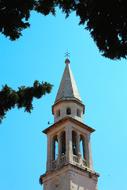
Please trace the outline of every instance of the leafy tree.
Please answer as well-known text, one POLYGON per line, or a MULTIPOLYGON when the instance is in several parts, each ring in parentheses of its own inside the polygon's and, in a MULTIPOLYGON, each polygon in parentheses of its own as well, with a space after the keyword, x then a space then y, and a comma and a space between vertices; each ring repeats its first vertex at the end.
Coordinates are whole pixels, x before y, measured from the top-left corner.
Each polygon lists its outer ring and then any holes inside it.
POLYGON ((27 87, 23 86, 19 87, 17 91, 14 90, 8 86, 7 85, 3 86, 2 90, 0 92, 0 123, 4 117, 5 119, 5 116, 7 112, 8 111, 15 107, 20 108, 24 108, 25 110, 26 111, 30 113, 32 111, 33 107, 32 102, 34 97, 35 98, 39 99, 40 98, 47 93, 51 93, 50 92, 52 88, 52 85, 46 82, 43 83, 39 83, 38 81, 35 81, 32 87, 27 87))
POLYGON ((33 10, 38 12, 46 16, 51 13, 55 16, 56 8, 57 6, 64 12, 66 16, 69 16, 72 11, 75 11, 77 16, 80 18, 79 24, 83 24, 88 31, 89 31, 97 46, 102 53, 102 55, 109 58, 114 59, 126 58, 127 54, 127 1, 125 0, 84 0, 12 0, 14 1, 6 0, 0 0, 0 32, 6 36, 10 37, 11 40, 15 40, 21 36, 22 30, 30 26, 29 20, 31 11, 33 10))

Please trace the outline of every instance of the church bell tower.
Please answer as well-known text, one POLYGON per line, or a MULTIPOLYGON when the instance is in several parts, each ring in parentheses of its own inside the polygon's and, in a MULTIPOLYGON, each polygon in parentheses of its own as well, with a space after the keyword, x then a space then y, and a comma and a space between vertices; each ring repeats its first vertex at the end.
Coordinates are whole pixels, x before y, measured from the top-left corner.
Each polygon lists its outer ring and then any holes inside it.
POLYGON ((94 129, 90 127, 83 123, 83 115, 85 112, 85 107, 80 97, 75 80, 74 79, 70 66, 70 61, 68 58, 64 61, 66 65, 57 95, 53 106, 52 107, 52 112, 54 116, 54 123, 42 132, 47 135, 48 144, 47 142, 47 166, 46 173, 40 176, 40 183, 43 184, 43 189, 46 190, 97 190, 97 183, 99 174, 94 171, 92 161, 92 156, 91 152, 90 139, 91 133, 95 131, 94 129))

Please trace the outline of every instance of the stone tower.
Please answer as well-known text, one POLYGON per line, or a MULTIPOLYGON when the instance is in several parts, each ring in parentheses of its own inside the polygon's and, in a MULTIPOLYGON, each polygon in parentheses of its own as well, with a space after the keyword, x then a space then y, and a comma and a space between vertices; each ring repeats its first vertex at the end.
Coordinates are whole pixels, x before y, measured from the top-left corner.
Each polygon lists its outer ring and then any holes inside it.
POLYGON ((93 169, 92 158, 90 144, 90 134, 95 130, 83 123, 83 115, 85 111, 85 107, 81 99, 72 73, 70 67, 70 60, 67 58, 65 61, 66 66, 63 75, 57 95, 53 106, 52 107, 52 112, 54 116, 54 123, 49 127, 43 131, 47 136, 48 141, 47 146, 47 169, 45 174, 41 175, 40 179, 40 183, 44 185, 44 190, 97 190, 97 183, 99 175, 93 169))

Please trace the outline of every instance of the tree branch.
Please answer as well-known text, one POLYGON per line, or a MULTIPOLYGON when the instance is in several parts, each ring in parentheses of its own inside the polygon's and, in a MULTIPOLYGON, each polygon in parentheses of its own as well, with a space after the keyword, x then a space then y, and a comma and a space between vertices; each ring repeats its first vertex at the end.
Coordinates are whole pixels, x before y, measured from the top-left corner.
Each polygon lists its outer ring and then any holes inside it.
POLYGON ((3 86, 2 90, 0 92, 0 123, 5 117, 7 112, 13 108, 17 107, 18 109, 23 108, 24 108, 25 111, 31 113, 31 112, 33 108, 32 101, 33 103, 33 98, 37 98, 38 99, 45 95, 46 93, 50 93, 52 88, 52 85, 50 83, 44 82, 40 83, 37 81, 35 81, 32 87, 27 87, 23 86, 19 87, 17 91, 14 90, 7 85, 3 86))

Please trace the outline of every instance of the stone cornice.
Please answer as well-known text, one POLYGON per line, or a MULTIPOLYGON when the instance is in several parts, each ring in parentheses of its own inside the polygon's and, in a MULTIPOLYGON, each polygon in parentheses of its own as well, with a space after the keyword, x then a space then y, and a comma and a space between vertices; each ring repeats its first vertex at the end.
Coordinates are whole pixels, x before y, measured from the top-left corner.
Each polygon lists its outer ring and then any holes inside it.
POLYGON ((69 116, 67 116, 65 117, 52 125, 42 131, 42 132, 46 134, 50 131, 56 127, 61 126, 59 125, 66 123, 64 122, 70 121, 76 124, 85 129, 91 133, 95 131, 96 130, 83 123, 69 116))
POLYGON ((52 177, 52 174, 54 177, 54 172, 57 174, 58 173, 64 172, 61 170, 65 170, 65 171, 69 169, 71 171, 75 170, 75 172, 79 172, 80 173, 81 171, 81 175, 85 175, 87 174, 89 178, 95 178, 97 180, 98 177, 100 176, 99 173, 96 172, 91 170, 90 169, 86 167, 87 168, 82 168, 77 166, 70 163, 67 163, 67 164, 60 168, 55 170, 56 171, 53 171, 47 172, 44 174, 40 176, 40 184, 43 184, 44 177, 46 180, 47 176, 48 178, 52 177))
POLYGON ((75 98, 68 98, 70 97, 67 98, 63 99, 65 98, 61 99, 54 104, 53 103, 52 110, 52 114, 54 114, 54 106, 58 105, 63 102, 71 102, 76 103, 82 106, 83 108, 83 114, 85 111, 85 105, 79 100, 75 98))

